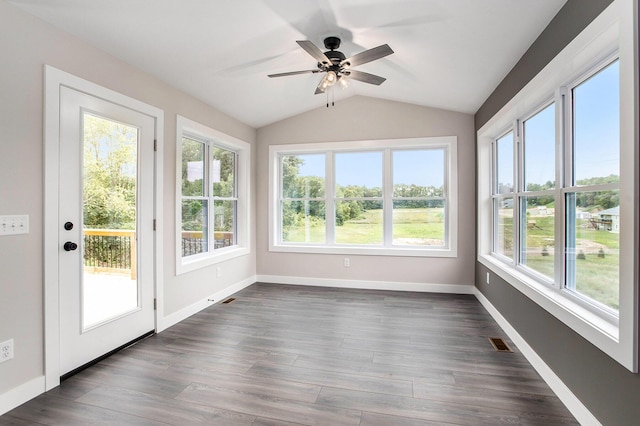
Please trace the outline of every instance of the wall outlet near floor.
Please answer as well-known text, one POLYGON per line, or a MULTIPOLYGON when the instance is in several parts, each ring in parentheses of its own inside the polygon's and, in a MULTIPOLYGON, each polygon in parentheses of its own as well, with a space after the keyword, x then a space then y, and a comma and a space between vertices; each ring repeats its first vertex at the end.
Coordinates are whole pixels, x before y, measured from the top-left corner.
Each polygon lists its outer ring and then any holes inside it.
POLYGON ((350 267, 350 259, 348 258, 344 258, 344 267, 350 267))
POLYGON ((486 284, 490 284, 490 274, 488 271, 486 274, 486 284))
POLYGON ((223 275, 222 274, 221 267, 216 267, 216 277, 219 278, 223 275))
POLYGON ((11 339, 4 342, 0 343, 0 363, 12 359, 14 355, 14 349, 13 345, 14 345, 13 339, 11 339))

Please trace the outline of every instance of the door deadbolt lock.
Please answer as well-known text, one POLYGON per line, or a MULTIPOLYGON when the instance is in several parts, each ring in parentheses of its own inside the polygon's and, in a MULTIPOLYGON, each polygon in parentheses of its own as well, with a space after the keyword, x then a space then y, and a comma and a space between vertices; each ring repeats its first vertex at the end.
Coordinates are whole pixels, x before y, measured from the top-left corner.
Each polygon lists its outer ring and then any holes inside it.
POLYGON ((74 226, 73 223, 68 221, 64 225, 64 229, 68 231, 73 229, 74 226))
POLYGON ((66 241, 63 247, 65 251, 73 251, 77 249, 77 244, 69 241, 66 241))

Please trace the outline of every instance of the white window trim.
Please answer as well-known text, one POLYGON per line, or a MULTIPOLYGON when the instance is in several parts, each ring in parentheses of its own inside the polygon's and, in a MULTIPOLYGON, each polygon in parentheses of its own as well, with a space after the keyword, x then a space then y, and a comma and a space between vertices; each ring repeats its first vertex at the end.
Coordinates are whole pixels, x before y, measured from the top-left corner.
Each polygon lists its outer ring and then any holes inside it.
POLYGON ((251 172, 250 168, 251 148, 250 144, 241 140, 181 116, 177 114, 176 125, 176 154, 175 239, 176 276, 178 275, 246 255, 250 254, 250 176, 251 172), (181 247, 181 227, 182 219, 181 215, 182 151, 182 136, 193 136, 205 141, 216 141, 215 145, 230 149, 236 152, 236 174, 237 195, 236 230, 236 245, 193 256, 183 258, 181 247))
MULTIPOLYGON (((560 53, 528 84, 477 132, 478 154, 478 261, 593 344, 632 372, 638 372, 637 349, 637 265, 638 229, 635 218, 638 211, 638 197, 635 178, 637 172, 636 123, 634 30, 633 25, 634 8, 632 0, 616 0, 560 53), (621 119, 620 136, 621 140, 620 169, 621 178, 620 191, 621 226, 628 230, 620 234, 620 303, 618 325, 573 300, 563 292, 545 285, 519 270, 491 255, 492 227, 491 195, 492 173, 491 143, 510 123, 531 111, 558 88, 566 86, 591 69, 596 64, 610 56, 617 49, 620 61, 620 109, 621 119)), ((568 129, 557 128, 558 133, 568 129)))
MULTIPOLYGON (((457 136, 446 136, 444 137, 428 137, 404 139, 373 140, 279 145, 270 145, 269 153, 269 251, 278 252, 329 254, 375 255, 392 256, 429 257, 457 257, 458 229, 457 136), (417 248, 409 247, 379 247, 332 245, 326 244, 319 245, 299 243, 279 244, 280 228, 279 217, 277 210, 279 203, 279 192, 278 188, 279 178, 279 154, 300 154, 333 151, 333 152, 396 149, 439 148, 445 148, 448 156, 445 167, 445 188, 448 205, 447 219, 448 225, 446 232, 447 243, 445 247, 421 247, 417 248)), ((388 177, 383 175, 383 179, 390 179, 391 170, 387 170, 388 177)), ((328 173, 327 179, 333 179, 328 173)), ((385 224, 388 233, 389 225, 385 224)), ((328 241, 331 236, 327 235, 328 241)))

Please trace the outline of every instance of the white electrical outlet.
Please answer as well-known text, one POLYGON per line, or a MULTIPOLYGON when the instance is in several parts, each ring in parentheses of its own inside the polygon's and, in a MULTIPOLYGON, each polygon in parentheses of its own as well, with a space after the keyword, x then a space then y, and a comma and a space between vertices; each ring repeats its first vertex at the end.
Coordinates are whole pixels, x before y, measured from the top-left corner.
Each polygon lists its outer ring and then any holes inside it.
POLYGON ((350 259, 348 258, 344 258, 344 267, 350 267, 350 259))
POLYGON ((486 283, 489 284, 490 284, 490 274, 488 271, 486 274, 486 283))
POLYGON ((216 267, 216 277, 219 278, 220 278, 222 274, 221 267, 216 267))
POLYGON ((6 235, 29 234, 29 215, 4 215, 0 217, 0 235, 6 235))
POLYGON ((12 359, 14 355, 14 349, 13 345, 14 345, 13 339, 11 339, 4 342, 0 343, 0 363, 12 359))

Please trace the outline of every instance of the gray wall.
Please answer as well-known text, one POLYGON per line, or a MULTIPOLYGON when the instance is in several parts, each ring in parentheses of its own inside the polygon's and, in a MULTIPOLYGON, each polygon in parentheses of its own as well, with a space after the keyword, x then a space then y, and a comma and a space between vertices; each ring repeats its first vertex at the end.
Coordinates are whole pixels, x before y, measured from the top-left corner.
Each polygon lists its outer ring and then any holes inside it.
MULTIPOLYGON (((487 270, 483 265, 476 263, 476 286, 582 402, 604 425, 625 425, 638 424, 640 417, 640 375, 631 373, 537 305, 513 287, 492 273, 491 286, 486 285, 484 280, 487 270)), ((611 0, 569 0, 532 46, 475 115, 476 131, 480 128, 592 20, 610 4, 611 0)))
POLYGON ((175 249, 174 218, 176 113, 251 143, 255 157, 256 130, 174 89, 169 85, 90 46, 0 0, 0 52, 3 60, 0 69, 0 128, 2 132, 0 159, 0 215, 26 214, 30 215, 30 233, 26 235, 0 237, 0 341, 14 338, 16 358, 0 365, 0 395, 43 375, 43 228, 43 75, 45 63, 162 109, 165 113, 164 134, 164 203, 163 207, 164 219, 160 229, 164 237, 164 276, 165 314, 171 314, 233 284, 255 275, 255 253, 222 264, 222 279, 214 279, 213 267, 175 277, 175 249))
POLYGON ((310 278, 433 284, 473 285, 475 255, 473 245, 467 243, 469 236, 475 235, 474 216, 474 184, 475 174, 473 120, 473 115, 357 96, 336 102, 335 107, 328 108, 324 107, 258 129, 257 192, 257 244, 258 274, 310 278), (351 266, 345 269, 342 264, 344 255, 269 252, 268 247, 268 151, 270 145, 322 142, 421 137, 422 136, 458 136, 458 258, 432 258, 381 256, 359 256, 349 255, 351 266))

